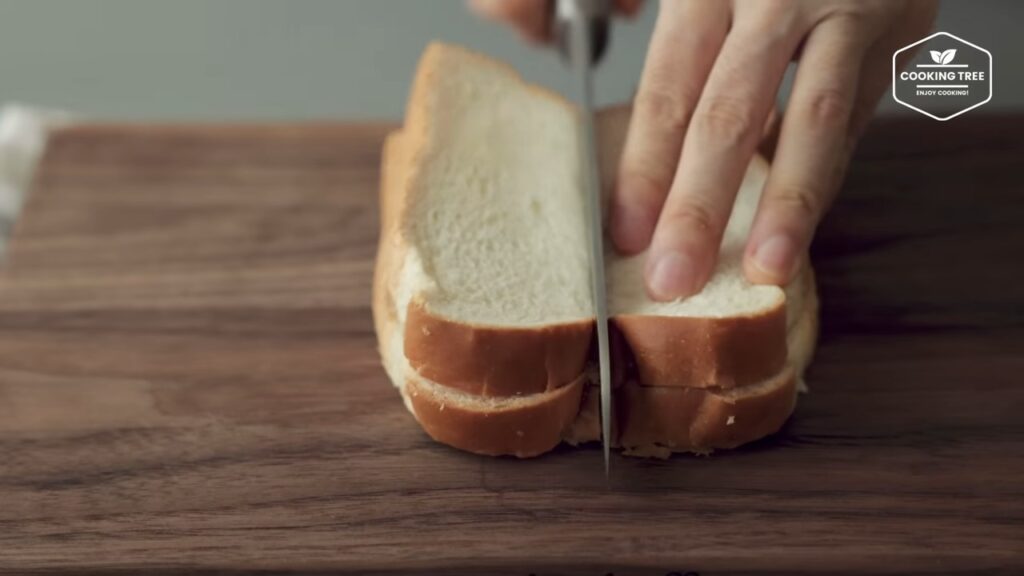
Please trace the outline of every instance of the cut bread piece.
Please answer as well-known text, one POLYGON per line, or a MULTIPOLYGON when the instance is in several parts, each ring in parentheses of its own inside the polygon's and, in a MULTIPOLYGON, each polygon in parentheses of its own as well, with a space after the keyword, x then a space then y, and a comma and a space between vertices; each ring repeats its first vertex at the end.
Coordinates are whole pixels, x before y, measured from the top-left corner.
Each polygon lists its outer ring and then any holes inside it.
MULTIPOLYGON (((817 333, 817 301, 812 279, 808 281, 812 289, 787 336, 789 358, 786 365, 780 372, 761 382, 737 388, 721 389, 642 386, 634 378, 615 389, 613 432, 615 446, 624 450, 626 455, 664 458, 675 452, 708 453, 716 449, 728 449, 759 439, 778 431, 792 412, 803 374, 813 354, 817 333)), ((584 390, 580 414, 566 433, 565 440, 573 445, 600 440, 599 400, 596 385, 591 384, 584 390)))
MULTIPOLYGON (((374 280, 372 308, 379 347, 385 369, 391 381, 400 391, 406 407, 433 439, 457 448, 484 455, 509 455, 529 457, 547 452, 561 442, 565 432, 575 421, 580 410, 581 394, 586 381, 581 370, 568 384, 549 391, 509 398, 489 398, 464 392, 432 381, 415 370, 406 357, 406 325, 397 302, 410 300, 401 293, 408 288, 402 284, 408 274, 410 252, 401 231, 396 204, 408 173, 405 168, 409 150, 401 133, 388 135, 384 147, 380 187, 381 231, 374 280)), ((440 337, 444 334, 441 329, 434 333, 440 337)))
POLYGON ((492 456, 508 455, 524 458, 543 454, 558 445, 579 415, 583 390, 589 380, 582 374, 568 384, 553 390, 519 397, 491 398, 464 392, 432 381, 417 373, 404 356, 401 322, 383 298, 374 298, 373 307, 386 372, 399 389, 406 406, 429 436, 434 440, 465 451, 492 456))
MULTIPOLYGON (((607 259, 609 310, 615 324, 634 353, 641 383, 648 386, 729 388, 762 381, 779 372, 785 363, 786 295, 780 287, 750 284, 742 271, 742 260, 746 240, 767 174, 768 164, 756 156, 748 167, 723 238, 715 271, 701 292, 684 300, 657 302, 649 297, 644 286, 643 267, 646 253, 625 257, 610 253, 607 259)), ((614 183, 630 115, 629 107, 617 107, 602 112, 600 122, 602 176, 605 183, 614 183)))
POLYGON ((675 452, 708 453, 717 449, 730 449, 777 432, 789 417, 794 409, 802 375, 813 351, 817 330, 816 305, 805 310, 788 336, 790 359, 779 373, 759 383, 730 389, 713 389, 642 386, 635 382, 629 382, 618 391, 615 399, 620 432, 616 443, 628 455, 651 457, 666 457, 675 452))
POLYGON ((492 456, 509 455, 522 458, 536 456, 549 451, 561 442, 565 432, 572 424, 578 415, 584 382, 583 376, 558 389, 528 396, 511 398, 486 398, 452 389, 411 374, 406 383, 406 394, 416 418, 425 431, 436 441, 473 453, 492 456))
POLYGON ((412 366, 425 378, 468 393, 498 397, 536 394, 572 383, 583 371, 593 330, 584 204, 580 183, 575 111, 562 98, 525 83, 509 67, 456 47, 432 43, 423 56, 415 79, 402 138, 406 154, 395 169, 401 182, 390 209, 399 211, 396 250, 404 265, 386 281, 394 282, 395 306, 405 326, 405 353, 412 366))

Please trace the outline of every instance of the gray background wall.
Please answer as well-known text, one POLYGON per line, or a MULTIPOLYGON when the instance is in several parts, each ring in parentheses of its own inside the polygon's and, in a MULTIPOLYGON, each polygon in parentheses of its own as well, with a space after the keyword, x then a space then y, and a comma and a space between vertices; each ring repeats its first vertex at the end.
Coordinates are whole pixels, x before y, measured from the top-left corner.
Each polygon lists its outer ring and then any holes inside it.
MULTIPOLYGON (((133 119, 246 119, 399 118, 414 65, 425 43, 434 38, 460 43, 509 60, 530 79, 565 92, 569 81, 558 59, 549 52, 521 44, 512 32, 475 18, 459 0, 0 0, 0 102, 15 101, 65 108, 93 117, 133 119)), ((1024 108, 1024 2, 1013 0, 946 0, 936 27, 983 45, 995 55, 994 96, 988 108, 1024 108)), ((601 102, 626 100, 636 85, 656 10, 652 1, 636 20, 616 26, 611 54, 597 75, 597 90, 601 102)), ((882 111, 904 110, 890 102, 884 102, 882 111)))

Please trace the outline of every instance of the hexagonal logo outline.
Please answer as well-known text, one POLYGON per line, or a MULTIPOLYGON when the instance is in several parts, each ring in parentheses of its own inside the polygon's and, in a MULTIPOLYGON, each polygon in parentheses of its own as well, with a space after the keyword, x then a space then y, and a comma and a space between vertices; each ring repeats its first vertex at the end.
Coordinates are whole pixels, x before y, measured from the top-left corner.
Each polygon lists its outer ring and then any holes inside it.
POLYGON ((946 121, 979 107, 989 102, 993 96, 993 58, 991 52, 984 48, 947 32, 939 31, 906 46, 894 52, 892 59, 892 95, 894 100, 901 105, 939 121, 946 121), (987 99, 944 117, 940 117, 900 99, 897 95, 897 87, 898 71, 896 61, 899 54, 939 36, 945 36, 978 50, 986 55, 988 60, 988 94, 987 99))

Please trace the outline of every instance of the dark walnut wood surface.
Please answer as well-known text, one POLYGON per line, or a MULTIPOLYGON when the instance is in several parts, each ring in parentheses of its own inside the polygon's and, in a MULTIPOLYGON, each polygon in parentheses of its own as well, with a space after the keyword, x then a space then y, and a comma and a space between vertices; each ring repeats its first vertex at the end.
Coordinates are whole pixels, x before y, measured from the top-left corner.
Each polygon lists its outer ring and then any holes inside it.
POLYGON ((378 160, 386 125, 282 126, 87 126, 64 130, 53 139, 0 276, 0 573, 332 573, 687 574, 1024 574, 1024 117, 970 114, 947 123, 915 118, 879 122, 867 135, 836 207, 824 223, 813 251, 823 305, 820 347, 796 414, 780 435, 732 453, 654 461, 614 458, 610 483, 603 479, 600 448, 564 449, 532 461, 474 457, 435 444, 413 423, 379 365, 368 306, 377 228, 378 160))

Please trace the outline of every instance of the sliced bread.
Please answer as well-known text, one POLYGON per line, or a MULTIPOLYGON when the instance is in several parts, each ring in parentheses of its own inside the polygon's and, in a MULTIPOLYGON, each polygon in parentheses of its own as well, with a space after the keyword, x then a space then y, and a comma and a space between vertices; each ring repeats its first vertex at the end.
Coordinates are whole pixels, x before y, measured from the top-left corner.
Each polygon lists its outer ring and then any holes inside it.
MULTIPOLYGON (((807 305, 785 337, 789 355, 785 367, 774 375, 758 383, 728 389, 644 386, 637 378, 629 378, 614 391, 613 441, 626 455, 664 458, 675 452, 709 453, 717 449, 728 449, 769 435, 780 429, 795 407, 797 392, 801 389, 802 375, 812 356, 817 335, 817 299, 812 292, 806 300, 807 305)), ((575 444, 600 440, 598 386, 592 383, 584 389, 580 414, 563 436, 564 441, 575 444)))
MULTIPOLYGON (((591 441, 596 415, 588 370, 593 325, 575 113, 561 98, 526 84, 508 67, 459 48, 434 44, 425 53, 414 84, 405 127, 385 144, 381 188, 381 237, 374 286, 374 315, 386 369, 424 429, 435 439, 477 453, 529 456, 545 452, 562 440, 591 441)), ((749 284, 740 270, 742 248, 767 170, 765 161, 756 158, 748 171, 721 249, 719 268, 703 292, 685 301, 653 303, 642 288, 641 257, 607 256, 609 300, 613 325, 623 342, 613 364, 631 367, 626 382, 617 391, 617 438, 629 450, 704 450, 748 441, 777 429, 793 409, 792 390, 814 343, 787 351, 786 334, 805 333, 809 321, 801 316, 814 292, 809 272, 785 289, 749 284), (709 418, 715 405, 748 407, 739 426, 709 418)), ((611 182, 628 119, 628 107, 602 112, 598 128, 605 182, 611 182)))
POLYGON ((420 375, 458 390, 490 397, 528 395, 556 389, 575 381, 584 369, 593 329, 583 198, 580 192, 574 108, 557 96, 524 83, 509 67, 456 47, 432 43, 424 53, 413 87, 402 137, 406 155, 394 170, 401 181, 385 204, 397 214, 391 240, 401 267, 388 273, 399 317, 405 325, 405 355, 420 375))
MULTIPOLYGON (((643 268, 646 252, 626 258, 610 252, 608 259, 608 290, 610 315, 634 354, 641 382, 649 386, 728 388, 761 381, 779 372, 786 361, 785 339, 787 294, 777 286, 749 284, 741 270, 744 246, 768 171, 768 165, 761 157, 755 157, 747 169, 722 241, 716 269, 704 289, 688 299, 668 302, 652 301, 645 290, 643 268)), ((629 120, 630 110, 627 106, 603 110, 600 120, 602 180, 613 184, 629 120)))

